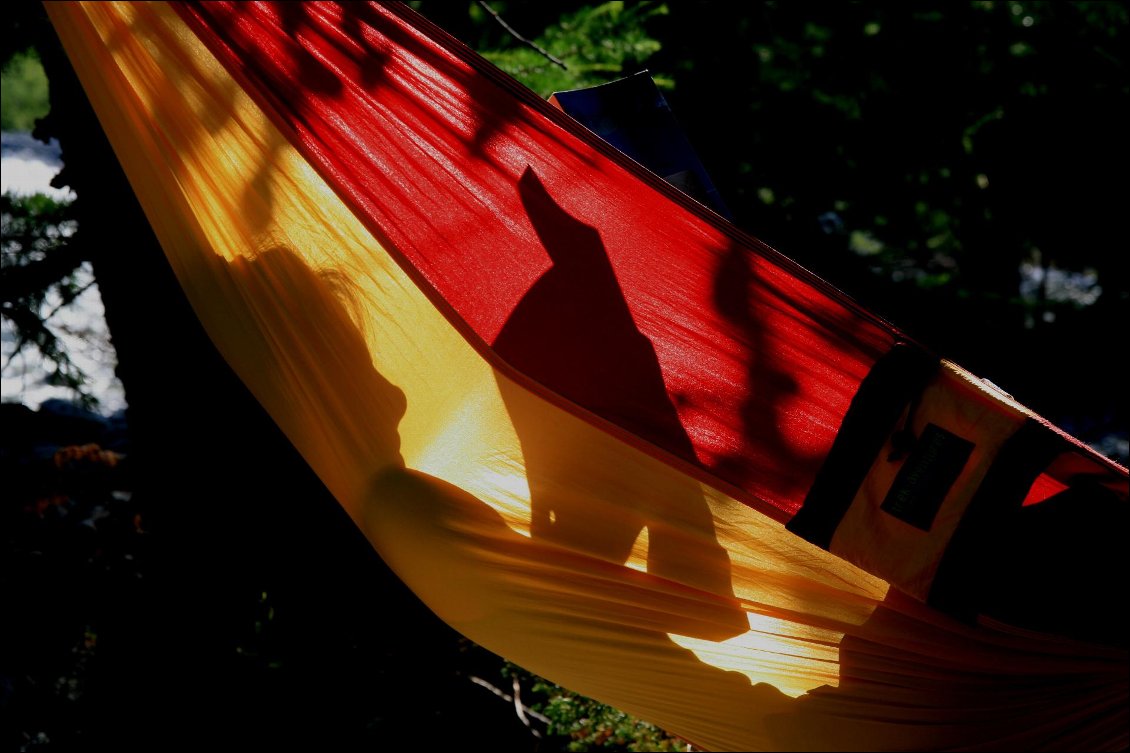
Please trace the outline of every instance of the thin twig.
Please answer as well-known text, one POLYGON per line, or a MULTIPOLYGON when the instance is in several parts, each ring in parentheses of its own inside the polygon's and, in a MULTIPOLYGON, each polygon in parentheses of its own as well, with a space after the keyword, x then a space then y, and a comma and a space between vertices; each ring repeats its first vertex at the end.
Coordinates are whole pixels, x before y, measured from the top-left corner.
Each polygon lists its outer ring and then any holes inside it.
POLYGON ((468 676, 472 682, 486 689, 508 703, 514 703, 519 717, 535 736, 540 737, 540 733, 531 726, 527 717, 531 717, 545 724, 550 724, 550 719, 542 714, 522 704, 519 698, 506 693, 502 690, 489 682, 477 676, 468 676))
POLYGON ((478 4, 484 9, 511 35, 516 39, 530 47, 550 61, 564 70, 568 70, 567 66, 564 62, 553 55, 533 41, 523 36, 507 23, 498 12, 493 9, 485 0, 478 0, 478 4))
POLYGON ((512 678, 513 698, 513 702, 516 714, 526 727, 532 730, 532 726, 529 719, 525 713, 523 705, 520 699, 520 683, 518 678, 515 674, 512 678))
POLYGON ((64 300, 51 309, 41 320, 45 323, 55 316, 62 308, 69 305, 89 289, 95 285, 97 281, 91 280, 72 295, 69 300, 64 300))

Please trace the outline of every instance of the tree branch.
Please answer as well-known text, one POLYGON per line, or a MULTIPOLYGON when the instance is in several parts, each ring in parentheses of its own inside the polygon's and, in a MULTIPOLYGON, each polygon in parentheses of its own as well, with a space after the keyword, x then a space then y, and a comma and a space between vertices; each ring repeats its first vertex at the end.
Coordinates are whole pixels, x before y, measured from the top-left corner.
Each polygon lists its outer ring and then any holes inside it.
POLYGON ((36 342, 43 354, 62 366, 73 365, 67 353, 60 349, 56 350, 52 345, 59 339, 46 327, 46 323, 64 307, 70 304, 95 284, 97 280, 92 280, 70 297, 65 299, 54 307, 45 315, 40 317, 29 309, 15 309, 5 306, 2 314, 15 324, 20 335, 14 349, 2 366, 0 372, 7 370, 15 358, 32 340, 35 334, 45 339, 36 342))
POLYGON ((524 707, 520 698, 520 683, 517 676, 512 676, 513 702, 516 714, 526 727, 530 729, 538 737, 538 733, 533 731, 531 723, 528 717, 524 711, 524 707))
POLYGON ((67 242, 61 247, 52 249, 42 259, 21 265, 14 264, 6 266, 0 272, 0 301, 10 303, 38 292, 55 283, 72 273, 87 259, 86 249, 79 244, 67 242))
POLYGON ((559 66, 564 70, 568 70, 567 66, 564 62, 557 58, 533 41, 523 36, 507 23, 498 12, 493 9, 485 0, 478 0, 478 4, 484 9, 512 36, 519 41, 533 49, 551 62, 559 66))
POLYGON ((469 676, 470 681, 488 690, 507 703, 513 703, 517 715, 534 736, 540 738, 540 732, 532 727, 529 717, 548 725, 551 721, 548 717, 522 704, 518 694, 519 688, 517 677, 513 679, 515 692, 514 697, 489 682, 477 676, 469 676))

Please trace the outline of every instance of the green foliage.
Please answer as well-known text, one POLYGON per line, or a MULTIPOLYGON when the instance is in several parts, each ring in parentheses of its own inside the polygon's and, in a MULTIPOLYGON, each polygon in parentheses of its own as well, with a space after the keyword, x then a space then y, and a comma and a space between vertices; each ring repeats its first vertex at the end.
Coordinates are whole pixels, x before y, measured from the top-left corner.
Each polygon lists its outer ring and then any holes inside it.
MULTIPOLYGON (((647 31, 645 26, 650 19, 667 12, 666 5, 654 3, 605 2, 564 13, 532 41, 568 66, 564 70, 533 48, 510 37, 504 37, 497 49, 481 48, 480 52, 491 61, 541 95, 548 96, 553 92, 590 86, 610 81, 644 68, 647 60, 662 47, 647 31)), ((493 22, 485 11, 475 4, 471 15, 480 23, 493 22)))
POLYGON ((500 671, 505 678, 517 678, 522 685, 529 688, 531 707, 547 720, 547 732, 556 744, 553 749, 577 752, 596 750, 634 752, 689 750, 686 741, 670 735, 661 729, 612 707, 578 694, 530 673, 507 661, 500 671))
POLYGON ((6 131, 22 131, 29 132, 34 128, 36 120, 46 115, 48 111, 48 84, 46 76, 37 54, 33 51, 27 51, 13 56, 4 66, 2 74, 2 85, 3 95, 0 101, 0 128, 6 131))
POLYGON ((668 13, 651 20, 647 31, 663 45, 647 64, 675 82, 666 95, 739 225, 800 262, 928 346, 1001 384, 1044 415, 1079 432, 1072 415, 1099 415, 1105 423, 1125 413, 1113 360, 1079 374, 1078 362, 1108 348, 1100 335, 1112 321, 1126 320, 1128 255, 1120 252, 1126 194, 1117 178, 1129 163, 1130 79, 1126 78, 1130 7, 1114 3, 981 2, 961 4, 883 0, 867 3, 719 3, 667 0, 668 13), (1057 362, 1056 375, 1029 366, 1031 352, 1070 346, 1057 362))
POLYGON ((673 751, 686 749, 686 743, 669 735, 659 728, 615 709, 543 680, 534 685, 534 692, 544 694, 549 698, 537 708, 550 720, 549 734, 565 736, 569 739, 565 749, 576 752, 595 750, 624 751, 673 751))
POLYGON ((77 401, 87 407, 96 406, 97 399, 86 387, 86 375, 73 362, 54 331, 48 325, 53 315, 74 301, 90 285, 81 281, 76 274, 79 261, 72 249, 67 246, 66 239, 74 231, 69 202, 59 202, 45 195, 19 196, 6 193, 0 198, 0 227, 3 239, 0 245, 0 315, 11 323, 18 339, 14 351, 2 365, 6 371, 14 357, 26 347, 35 347, 43 357, 48 370, 47 383, 71 389, 77 401))

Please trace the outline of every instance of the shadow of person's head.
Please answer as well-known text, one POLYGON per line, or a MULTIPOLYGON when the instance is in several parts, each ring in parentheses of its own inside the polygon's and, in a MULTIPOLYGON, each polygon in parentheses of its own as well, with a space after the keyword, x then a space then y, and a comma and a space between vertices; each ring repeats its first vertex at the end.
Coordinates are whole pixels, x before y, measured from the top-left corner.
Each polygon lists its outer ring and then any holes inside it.
POLYGON ((301 432, 303 442, 336 444, 326 450, 351 457, 368 465, 402 465, 398 425, 406 410, 406 395, 375 368, 373 357, 377 345, 365 331, 362 294, 343 276, 313 269, 291 249, 277 245, 249 259, 241 257, 219 265, 230 305, 226 313, 232 318, 224 324, 229 346, 252 357, 237 356, 245 379, 275 417, 290 421, 292 431, 301 432))

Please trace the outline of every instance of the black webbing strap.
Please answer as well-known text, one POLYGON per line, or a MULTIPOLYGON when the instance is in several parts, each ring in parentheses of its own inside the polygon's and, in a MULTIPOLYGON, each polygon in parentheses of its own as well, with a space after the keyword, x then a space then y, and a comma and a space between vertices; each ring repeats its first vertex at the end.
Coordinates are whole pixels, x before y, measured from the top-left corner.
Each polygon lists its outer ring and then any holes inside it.
POLYGON ((823 548, 828 549, 835 531, 846 513, 877 456, 883 449, 903 411, 923 390, 940 366, 940 360, 918 347, 905 343, 898 343, 874 365, 853 398, 831 449, 799 511, 785 526, 788 530, 823 548))
POLYGON ((1052 430, 1032 419, 1028 419, 1003 445, 970 502, 944 553, 936 571, 927 600, 928 604, 961 619, 973 620, 981 607, 981 591, 977 586, 984 574, 984 565, 992 548, 1005 532, 1008 517, 1020 509, 1026 496, 1039 474, 1062 452, 1068 448, 1066 441, 1052 430))

